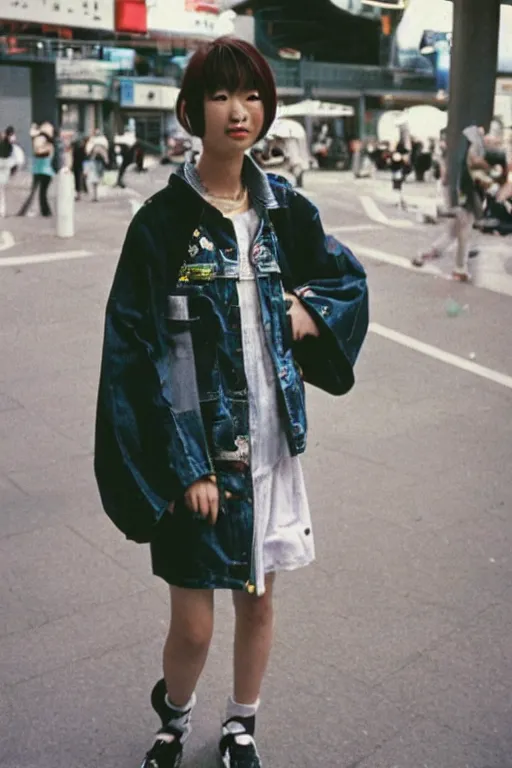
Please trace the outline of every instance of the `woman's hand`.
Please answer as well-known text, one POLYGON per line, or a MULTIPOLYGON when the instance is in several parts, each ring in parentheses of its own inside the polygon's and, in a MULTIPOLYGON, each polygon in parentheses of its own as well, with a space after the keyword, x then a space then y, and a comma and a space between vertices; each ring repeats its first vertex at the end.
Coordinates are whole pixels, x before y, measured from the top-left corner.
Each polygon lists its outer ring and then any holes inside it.
MULTIPOLYGON (((192 484, 185 492, 185 502, 189 510, 197 514, 201 514, 205 519, 209 517, 212 525, 216 523, 218 517, 219 505, 219 492, 216 477, 212 475, 201 479, 192 484)), ((172 514, 175 507, 175 502, 171 502, 168 507, 168 511, 172 514)))
POLYGON ((291 305, 287 312, 291 320, 293 340, 300 341, 306 336, 311 336, 318 337, 320 333, 319 329, 313 318, 294 294, 285 293, 284 297, 286 301, 291 302, 291 305))

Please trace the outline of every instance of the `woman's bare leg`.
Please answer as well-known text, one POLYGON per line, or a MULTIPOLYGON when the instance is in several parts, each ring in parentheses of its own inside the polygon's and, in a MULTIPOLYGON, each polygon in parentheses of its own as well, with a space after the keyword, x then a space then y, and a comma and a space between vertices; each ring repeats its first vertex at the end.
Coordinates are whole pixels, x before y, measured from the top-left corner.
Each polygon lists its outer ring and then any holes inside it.
POLYGON ((273 640, 273 596, 274 574, 269 574, 266 578, 266 591, 264 595, 259 597, 243 592, 233 592, 233 598, 235 609, 234 673, 234 700, 239 704, 252 705, 258 700, 263 679, 267 667, 273 640))
POLYGON ((206 661, 213 631, 214 619, 214 590, 185 589, 171 586, 171 622, 163 653, 163 665, 168 697, 175 707, 185 707, 191 698, 206 661))

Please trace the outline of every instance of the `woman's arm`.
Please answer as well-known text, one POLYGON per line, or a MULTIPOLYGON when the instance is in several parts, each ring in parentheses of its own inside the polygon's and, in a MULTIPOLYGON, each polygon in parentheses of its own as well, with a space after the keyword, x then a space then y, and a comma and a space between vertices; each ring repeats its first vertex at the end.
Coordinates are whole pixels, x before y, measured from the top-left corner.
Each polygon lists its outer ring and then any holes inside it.
POLYGON ((95 472, 104 508, 113 521, 131 540, 146 541, 151 537, 153 527, 173 500, 180 498, 188 487, 201 478, 212 474, 201 417, 198 412, 176 412, 172 402, 172 374, 164 329, 166 301, 164 279, 159 270, 154 243, 149 230, 137 215, 129 228, 107 304, 102 362, 97 408, 95 450, 95 472))
POLYGON ((367 332, 369 316, 367 280, 364 269, 351 252, 332 237, 326 236, 317 208, 301 195, 291 192, 289 212, 285 226, 281 226, 278 234, 284 249, 287 263, 284 267, 289 269, 293 288, 306 310, 310 313, 319 331, 319 337, 307 336, 295 346, 294 353, 307 381, 333 394, 340 395, 349 391, 354 382, 353 368, 367 332))

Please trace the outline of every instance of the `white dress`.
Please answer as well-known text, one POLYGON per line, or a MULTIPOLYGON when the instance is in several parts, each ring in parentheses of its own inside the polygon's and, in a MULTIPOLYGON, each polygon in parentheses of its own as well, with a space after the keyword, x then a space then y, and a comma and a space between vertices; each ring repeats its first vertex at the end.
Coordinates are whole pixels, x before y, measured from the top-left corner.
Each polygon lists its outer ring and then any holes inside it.
POLYGON ((265 592, 265 574, 282 570, 292 570, 308 565, 315 557, 311 520, 300 457, 292 457, 280 419, 275 374, 263 330, 258 290, 250 257, 253 242, 259 227, 259 217, 254 210, 232 217, 238 243, 240 266, 240 280, 238 285, 245 373, 248 387, 251 461, 254 496, 254 532, 253 553, 256 569, 256 591, 259 596, 265 592))

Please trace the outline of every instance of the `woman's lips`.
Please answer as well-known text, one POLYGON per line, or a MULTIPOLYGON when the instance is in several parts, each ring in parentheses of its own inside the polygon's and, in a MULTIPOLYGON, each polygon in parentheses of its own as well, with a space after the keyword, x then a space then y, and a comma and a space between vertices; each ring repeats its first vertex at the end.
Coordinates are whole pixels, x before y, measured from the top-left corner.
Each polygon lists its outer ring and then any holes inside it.
POLYGON ((248 130, 239 128, 236 128, 232 129, 228 129, 227 134, 233 138, 246 138, 249 134, 248 130))

